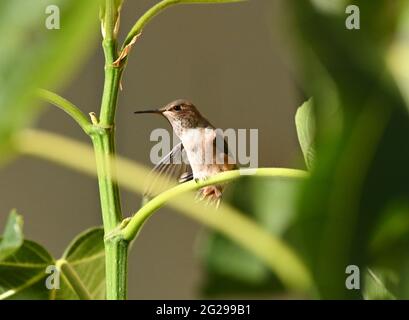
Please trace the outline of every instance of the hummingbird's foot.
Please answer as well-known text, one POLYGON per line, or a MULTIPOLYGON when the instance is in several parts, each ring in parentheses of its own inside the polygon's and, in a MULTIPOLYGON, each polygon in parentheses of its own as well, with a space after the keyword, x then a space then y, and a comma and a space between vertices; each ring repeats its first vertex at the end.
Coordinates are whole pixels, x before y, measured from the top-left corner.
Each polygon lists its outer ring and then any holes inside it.
POLYGON ((202 189, 198 191, 195 196, 195 200, 196 202, 200 202, 204 200, 206 197, 206 196, 202 191, 202 189))
POLYGON ((206 205, 214 205, 217 209, 219 206, 220 202, 222 194, 222 193, 219 186, 208 186, 200 189, 196 195, 195 200, 199 202, 200 201, 206 200, 206 205))

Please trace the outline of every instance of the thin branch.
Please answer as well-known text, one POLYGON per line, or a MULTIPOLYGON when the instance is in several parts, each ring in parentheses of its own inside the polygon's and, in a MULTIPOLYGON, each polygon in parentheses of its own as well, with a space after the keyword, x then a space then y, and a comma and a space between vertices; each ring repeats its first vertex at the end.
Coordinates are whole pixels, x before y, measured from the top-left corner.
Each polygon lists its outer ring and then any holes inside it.
POLYGON ((43 89, 37 89, 37 96, 43 100, 59 108, 64 111, 74 119, 80 126, 87 135, 91 132, 92 126, 88 119, 79 108, 69 101, 65 99, 57 94, 47 90, 43 89))
MULTIPOLYGON (((200 203, 195 202, 193 196, 187 192, 211 183, 217 183, 239 178, 241 172, 231 171, 198 183, 193 182, 183 184, 165 192, 151 201, 129 221, 125 220, 122 224, 123 229, 117 230, 119 235, 123 235, 130 239, 136 234, 142 224, 151 214, 165 203, 174 208, 188 217, 221 232, 251 252, 265 262, 278 276, 287 287, 304 293, 311 289, 312 284, 310 275, 308 270, 292 249, 285 244, 282 240, 267 232, 251 220, 232 207, 223 203, 217 211, 200 203)), ((93 153, 89 146, 58 135, 36 130, 27 130, 16 137, 15 142, 17 150, 24 154, 34 156, 55 162, 91 175, 95 175, 95 161, 93 153)), ((117 157, 116 162, 118 170, 116 177, 118 182, 130 191, 142 193, 144 188, 144 179, 150 172, 142 166, 121 157, 117 157)), ((306 176, 305 172, 293 169, 271 168, 257 169, 256 176, 287 178, 301 178, 306 176)))
POLYGON ((127 222, 126 227, 123 227, 122 234, 126 240, 131 241, 135 238, 140 228, 143 224, 151 215, 168 202, 185 193, 194 191, 210 185, 221 184, 229 182, 240 178, 243 176, 265 177, 284 178, 290 179, 293 178, 306 178, 308 173, 302 170, 285 168, 258 168, 256 169, 242 169, 223 172, 213 176, 205 180, 195 182, 194 180, 180 184, 163 192, 148 202, 127 222))

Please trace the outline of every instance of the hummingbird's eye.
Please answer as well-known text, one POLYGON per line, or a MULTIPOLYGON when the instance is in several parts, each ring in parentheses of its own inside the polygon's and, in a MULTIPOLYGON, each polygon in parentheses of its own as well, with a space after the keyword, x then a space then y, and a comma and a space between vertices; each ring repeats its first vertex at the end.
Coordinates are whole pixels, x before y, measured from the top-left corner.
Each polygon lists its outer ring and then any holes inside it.
POLYGON ((173 110, 176 111, 181 111, 181 106, 179 105, 177 105, 173 107, 173 110))

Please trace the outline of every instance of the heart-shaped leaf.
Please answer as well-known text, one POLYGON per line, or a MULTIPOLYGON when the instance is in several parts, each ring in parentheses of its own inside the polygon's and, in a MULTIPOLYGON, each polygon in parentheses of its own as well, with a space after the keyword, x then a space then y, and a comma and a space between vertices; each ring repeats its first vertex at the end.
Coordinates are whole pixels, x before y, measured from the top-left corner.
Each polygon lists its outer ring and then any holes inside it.
POLYGON ((48 275, 45 272, 47 267, 54 264, 54 260, 48 252, 41 246, 29 240, 24 240, 24 243, 12 254, 0 262, 0 299, 48 299, 50 296, 50 292, 45 285, 45 280, 48 275))
POLYGON ((0 299, 103 299, 105 295, 105 274, 103 228, 93 228, 86 231, 75 238, 66 250, 62 258, 57 260, 52 257, 40 244, 27 240, 23 240, 22 231, 22 218, 14 210, 10 215, 5 229, 4 236, 0 238, 0 278, 0 299))

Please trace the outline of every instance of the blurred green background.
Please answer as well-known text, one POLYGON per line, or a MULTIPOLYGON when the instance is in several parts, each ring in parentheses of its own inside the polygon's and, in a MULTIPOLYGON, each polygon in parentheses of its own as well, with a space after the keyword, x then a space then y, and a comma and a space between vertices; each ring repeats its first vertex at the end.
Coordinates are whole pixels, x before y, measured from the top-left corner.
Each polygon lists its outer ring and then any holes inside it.
MULTIPOLYGON (((135 117, 132 112, 141 107, 158 106, 180 97, 191 99, 215 126, 223 128, 259 128, 259 166, 305 168, 294 121, 297 106, 314 97, 306 107, 314 120, 314 142, 310 149, 312 178, 302 184, 288 181, 244 179, 230 187, 229 196, 231 203, 250 214, 263 226, 292 245, 311 270, 320 298, 361 298, 363 292, 345 290, 345 266, 352 264, 359 265, 364 276, 368 266, 375 269, 377 275, 394 274, 381 279, 396 297, 409 298, 407 271, 409 264, 407 248, 409 231, 409 128, 407 94, 409 76, 407 64, 407 1, 254 0, 239 4, 178 6, 160 15, 147 27, 133 49, 125 73, 117 111, 117 144, 119 153, 149 166, 150 132, 157 127, 168 127, 164 120, 153 117, 135 117), (361 12, 361 30, 347 30, 345 8, 350 3, 358 4, 361 12)), ((184 299, 215 295, 225 297, 294 297, 293 293, 285 292, 275 277, 260 262, 219 235, 205 232, 202 227, 164 208, 148 222, 131 250, 129 272, 129 299, 184 299)), ((25 123, 35 108, 31 102, 29 89, 22 94, 19 88, 30 88, 30 81, 54 89, 79 106, 86 113, 99 110, 103 79, 103 59, 95 7, 81 8, 81 1, 61 1, 72 16, 87 15, 92 18, 75 20, 85 29, 81 33, 69 32, 69 20, 62 7, 61 30, 45 31, 33 24, 40 31, 12 36, 13 26, 30 28, 30 24, 39 17, 26 17, 19 23, 19 15, 5 7, 3 11, 14 24, 0 23, 0 33, 9 35, 10 45, 2 44, 0 112, 0 135, 5 137, 25 123), (37 55, 43 60, 30 60, 33 50, 45 50, 37 55), (27 78, 19 78, 29 67, 34 69, 27 78), (62 46, 58 41, 64 38, 71 39, 62 46)), ((57 166, 32 158, 9 159, 0 172, 0 226, 4 225, 8 212, 15 207, 25 217, 25 236, 45 245, 55 256, 59 255, 74 236, 88 227, 101 224, 96 180, 57 166)), ((55 108, 47 108, 32 125, 87 142, 87 138, 72 120, 55 108)), ((156 2, 148 0, 124 1, 120 37, 124 37, 139 15, 156 2)), ((123 210, 128 216, 139 206, 140 197, 123 192, 123 210)), ((2 156, 8 159, 11 146, 2 143, 2 156)))

